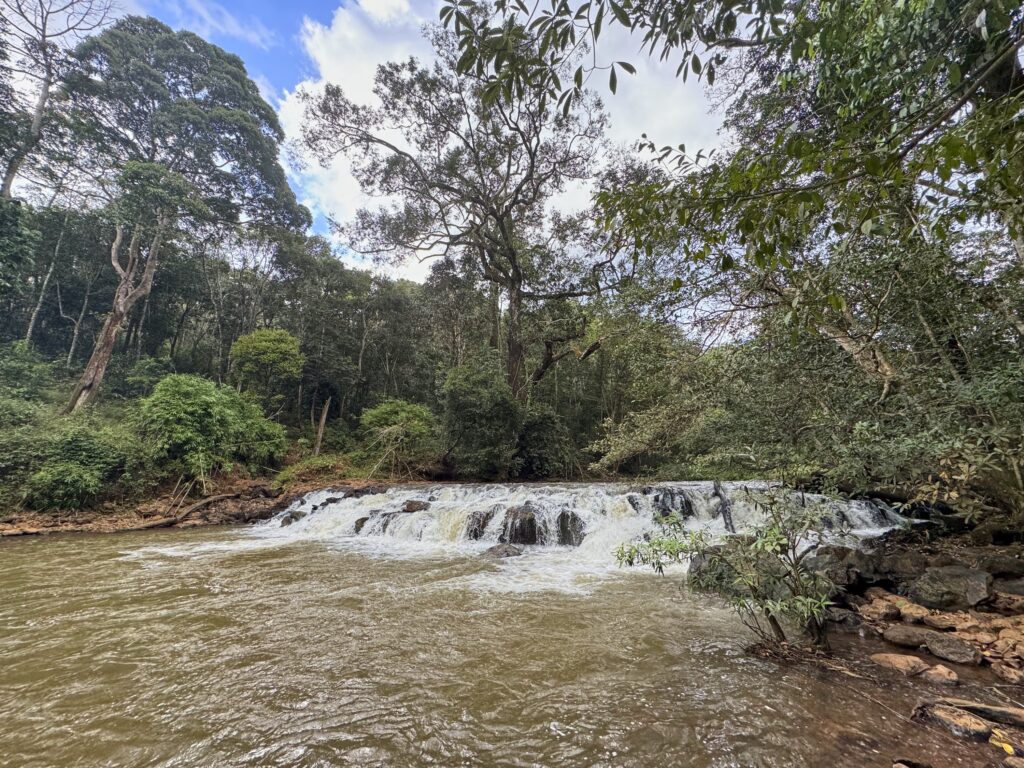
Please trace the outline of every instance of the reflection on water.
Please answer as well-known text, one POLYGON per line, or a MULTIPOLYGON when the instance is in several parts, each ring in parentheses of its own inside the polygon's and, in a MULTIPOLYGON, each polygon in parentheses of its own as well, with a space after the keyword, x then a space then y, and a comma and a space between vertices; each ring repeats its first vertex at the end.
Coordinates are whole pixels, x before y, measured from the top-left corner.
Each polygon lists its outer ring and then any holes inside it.
MULTIPOLYGON (((807 671, 783 669, 743 655, 737 623, 723 607, 680 590, 679 580, 591 565, 573 570, 572 549, 533 550, 517 560, 490 563, 459 549, 394 550, 373 542, 275 537, 255 530, 165 532, 0 542, 0 766, 887 766, 898 753, 944 765, 973 765, 920 727, 909 725, 850 685, 832 686, 807 671), (532 579, 529 591, 514 587, 532 579)), ((909 713, 915 696, 893 691, 887 705, 909 713)))

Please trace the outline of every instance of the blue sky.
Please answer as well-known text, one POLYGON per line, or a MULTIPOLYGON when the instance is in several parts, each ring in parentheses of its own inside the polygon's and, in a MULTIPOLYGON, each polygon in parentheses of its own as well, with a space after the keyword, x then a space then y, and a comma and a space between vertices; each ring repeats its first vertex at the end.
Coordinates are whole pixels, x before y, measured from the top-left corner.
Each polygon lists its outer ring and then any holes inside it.
MULTIPOLYGON (((187 28, 241 57, 266 98, 277 109, 286 134, 292 142, 300 135, 302 111, 297 92, 318 90, 325 82, 340 84, 351 99, 363 103, 373 102, 372 81, 377 66, 387 61, 415 56, 427 60, 432 54, 421 34, 423 24, 436 22, 441 0, 260 0, 119 0, 123 12, 151 14, 175 28, 187 28)), ((631 61, 638 68, 636 77, 620 78, 617 94, 602 93, 611 121, 609 139, 629 147, 645 132, 657 144, 686 144, 689 149, 717 147, 719 120, 712 114, 701 86, 694 82, 684 83, 674 76, 676 62, 655 62, 637 53, 638 41, 613 28, 601 38, 605 59, 631 61)), ((308 158, 304 164, 289 164, 289 177, 301 201, 314 213, 317 232, 326 233, 328 219, 344 224, 360 208, 380 204, 363 196, 343 157, 325 168, 308 158)), ((572 211, 588 205, 589 189, 582 187, 568 191, 555 205, 572 211)), ((409 264, 397 273, 417 280, 425 275, 428 264, 409 264)))

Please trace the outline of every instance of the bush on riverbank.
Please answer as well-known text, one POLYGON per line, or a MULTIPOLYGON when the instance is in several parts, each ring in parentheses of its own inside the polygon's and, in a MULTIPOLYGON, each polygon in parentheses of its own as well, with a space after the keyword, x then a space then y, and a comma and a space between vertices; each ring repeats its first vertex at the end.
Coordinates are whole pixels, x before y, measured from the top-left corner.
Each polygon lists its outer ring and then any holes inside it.
POLYGON ((285 435, 283 427, 265 418, 259 406, 235 390, 195 376, 175 374, 162 379, 151 395, 141 401, 139 409, 140 432, 149 449, 151 460, 157 463, 164 474, 178 473, 205 484, 212 473, 226 468, 235 461, 253 469, 264 469, 278 461, 285 449, 285 435))

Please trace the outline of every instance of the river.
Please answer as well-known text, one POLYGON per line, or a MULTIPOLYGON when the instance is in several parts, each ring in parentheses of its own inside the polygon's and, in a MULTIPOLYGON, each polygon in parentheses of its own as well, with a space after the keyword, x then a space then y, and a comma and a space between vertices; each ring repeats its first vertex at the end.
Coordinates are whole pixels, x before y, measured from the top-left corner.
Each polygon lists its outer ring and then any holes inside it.
POLYGON ((325 506, 283 529, 279 519, 257 527, 52 537, 0 542, 0 766, 503 766, 886 766, 899 754, 930 759, 936 767, 974 764, 965 753, 899 716, 910 712, 917 696, 910 686, 894 686, 881 702, 878 687, 801 667, 782 667, 744 654, 748 637, 731 613, 714 599, 688 592, 676 572, 664 577, 615 567, 609 531, 634 536, 649 510, 631 511, 617 490, 601 502, 579 487, 542 491, 543 498, 605 507, 584 521, 588 534, 581 547, 537 544, 517 558, 492 562, 478 556, 490 540, 469 541, 453 530, 453 509, 476 498, 480 509, 536 489, 468 490, 463 487, 325 503, 326 493, 311 498, 304 507, 325 506), (388 535, 366 522, 357 536, 352 525, 365 512, 391 508, 417 496, 430 499, 434 509, 403 516, 388 535))

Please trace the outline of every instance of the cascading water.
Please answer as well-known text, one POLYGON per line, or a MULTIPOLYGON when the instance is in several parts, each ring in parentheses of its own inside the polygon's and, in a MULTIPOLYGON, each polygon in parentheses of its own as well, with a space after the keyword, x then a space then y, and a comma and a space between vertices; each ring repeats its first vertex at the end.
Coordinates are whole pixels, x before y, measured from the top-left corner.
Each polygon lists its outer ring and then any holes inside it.
MULTIPOLYGON (((326 489, 308 494, 259 529, 257 535, 281 541, 314 540, 351 544, 383 553, 397 554, 442 551, 481 552, 498 543, 508 543, 526 548, 529 555, 561 554, 560 561, 595 566, 614 565, 614 550, 620 544, 659 532, 659 522, 672 515, 681 518, 688 529, 708 529, 714 536, 727 533, 722 511, 728 501, 730 522, 738 533, 750 528, 762 514, 756 502, 770 493, 781 493, 766 483, 733 483, 688 482, 656 484, 641 488, 620 484, 465 484, 400 486, 365 494, 326 489)), ((795 503, 825 506, 827 524, 837 534, 864 538, 901 524, 901 519, 887 504, 865 500, 843 500, 817 495, 788 492, 795 503)))

